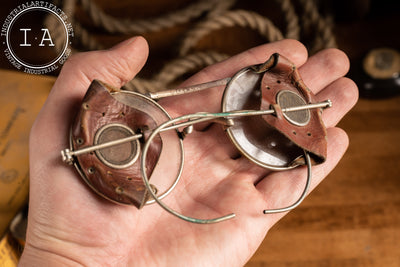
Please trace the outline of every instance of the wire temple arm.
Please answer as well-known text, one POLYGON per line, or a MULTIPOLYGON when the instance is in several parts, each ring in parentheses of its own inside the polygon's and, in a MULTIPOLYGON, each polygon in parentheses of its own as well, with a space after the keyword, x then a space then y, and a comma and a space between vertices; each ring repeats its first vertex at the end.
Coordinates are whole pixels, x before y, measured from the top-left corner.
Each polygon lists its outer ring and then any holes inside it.
POLYGON ((204 83, 175 89, 168 90, 157 92, 151 92, 146 95, 150 97, 150 98, 155 99, 160 99, 166 97, 181 95, 185 94, 199 91, 218 86, 226 85, 231 79, 231 78, 227 77, 229 78, 224 78, 222 79, 204 83))
POLYGON ((199 116, 204 117, 202 121, 205 121, 206 117, 209 120, 214 117, 207 114, 192 114, 190 115, 182 116, 166 122, 162 124, 152 132, 144 146, 142 151, 141 164, 141 170, 142 178, 146 188, 153 198, 163 209, 181 219, 190 222, 200 224, 210 224, 224 221, 235 217, 234 213, 229 214, 219 217, 211 219, 199 219, 183 215, 172 209, 165 204, 161 200, 151 188, 150 185, 149 180, 146 173, 146 158, 149 147, 151 143, 155 136, 159 134, 162 130, 175 123, 182 120, 191 118, 199 116))
MULTIPOLYGON (((202 114, 193 114, 182 116, 166 122, 162 124, 152 132, 144 146, 142 151, 141 166, 141 172, 143 181, 147 189, 155 201, 164 209, 170 213, 183 220, 194 223, 203 224, 208 224, 220 222, 236 217, 234 213, 228 214, 224 216, 216 218, 210 219, 199 219, 190 217, 183 215, 172 209, 165 204, 161 200, 151 188, 148 177, 147 177, 145 164, 146 160, 147 152, 149 148, 151 142, 155 136, 167 129, 173 129, 177 127, 174 124, 180 121, 185 120, 189 120, 197 122, 202 121, 211 120, 219 116, 219 114, 207 113, 202 114)), ((264 214, 268 214, 279 213, 289 211, 295 208, 303 201, 306 196, 310 186, 311 182, 312 175, 311 164, 311 160, 309 154, 304 150, 304 155, 308 171, 306 184, 304 189, 301 195, 297 201, 291 205, 283 208, 273 209, 267 209, 263 211, 264 214)), ((237 115, 242 114, 242 112, 234 112, 233 114, 237 115)))
MULTIPOLYGON (((242 111, 237 111, 222 113, 199 113, 186 115, 173 119, 162 124, 153 131, 143 147, 141 161, 141 172, 143 181, 147 189, 155 201, 163 208, 167 211, 183 220, 194 223, 203 224, 217 223, 235 217, 234 213, 229 214, 221 217, 210 219, 199 219, 186 216, 181 214, 167 206, 151 189, 149 181, 146 172, 146 165, 145 167, 147 152, 151 142, 154 138, 157 135, 161 132, 196 123, 223 117, 235 117, 266 114, 270 114, 274 111, 252 111, 240 110, 242 111), (188 121, 182 123, 182 121, 186 120, 188 121)), ((285 208, 264 210, 264 214, 286 212, 298 206, 304 199, 309 188, 311 180, 311 162, 309 154, 305 151, 304 152, 305 159, 308 171, 307 180, 305 188, 299 199, 293 204, 285 208)), ((308 108, 319 108, 332 106, 329 100, 324 102, 308 105, 308 108)), ((305 106, 297 107, 286 108, 286 112, 294 110, 300 110, 305 108, 305 106)))
POLYGON ((304 150, 304 155, 307 167, 307 171, 308 171, 306 184, 302 194, 301 195, 297 201, 291 205, 283 208, 273 209, 267 209, 262 212, 265 214, 269 214, 285 212, 289 211, 297 207, 303 201, 306 196, 310 186, 311 182, 312 175, 311 166, 311 162, 309 154, 305 151, 304 150))

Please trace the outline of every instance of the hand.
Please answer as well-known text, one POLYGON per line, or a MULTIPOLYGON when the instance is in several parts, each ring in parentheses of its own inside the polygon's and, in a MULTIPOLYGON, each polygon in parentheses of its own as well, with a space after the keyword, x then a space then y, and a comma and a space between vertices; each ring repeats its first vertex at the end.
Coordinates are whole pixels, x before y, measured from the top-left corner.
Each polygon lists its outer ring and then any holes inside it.
MULTIPOLYGON (((30 189, 29 216, 26 246, 20 262, 21 266, 66 265, 105 266, 240 266, 246 263, 259 246, 268 231, 284 214, 262 215, 262 209, 282 207, 294 202, 303 190, 306 174, 306 168, 297 168, 289 171, 273 172, 254 165, 244 157, 237 157, 238 153, 228 140, 220 125, 211 125, 198 129, 184 140, 186 158, 183 175, 176 188, 164 201, 185 215, 201 218, 213 218, 232 212, 236 213, 236 218, 221 223, 209 225, 198 225, 179 220, 156 205, 145 206, 141 211, 132 206, 115 205, 100 198, 85 185, 74 168, 61 163, 60 151, 68 146, 68 135, 70 124, 92 79, 98 79, 119 88, 137 74, 146 61, 148 48, 144 39, 140 37, 128 40, 109 50, 83 53, 71 57, 65 64, 55 84, 32 129, 30 139, 30 189)), ((351 80, 342 77, 348 71, 349 63, 344 53, 335 49, 325 50, 309 58, 303 45, 294 40, 285 40, 256 47, 215 65, 206 68, 188 80, 184 85, 196 84, 231 76, 243 67, 263 62, 275 51, 295 62, 306 85, 313 90, 319 101, 331 99, 334 107, 323 111, 323 120, 328 129, 328 157, 324 164, 313 167, 312 189, 335 167, 348 145, 348 139, 344 131, 334 127, 357 101, 357 87, 351 80)), ((173 117, 199 111, 219 112, 222 91, 219 87, 189 95, 163 99, 160 103, 173 117), (177 99, 184 101, 176 104, 177 99)))

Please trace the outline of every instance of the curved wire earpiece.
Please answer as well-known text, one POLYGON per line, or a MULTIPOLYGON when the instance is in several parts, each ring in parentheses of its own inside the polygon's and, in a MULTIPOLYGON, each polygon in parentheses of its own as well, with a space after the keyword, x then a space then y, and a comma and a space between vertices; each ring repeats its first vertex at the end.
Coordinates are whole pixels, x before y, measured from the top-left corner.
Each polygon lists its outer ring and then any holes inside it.
MULTIPOLYGON (((254 111, 248 110, 243 110, 239 111, 214 113, 198 113, 181 116, 166 122, 165 122, 155 129, 152 132, 146 141, 142 150, 141 169, 142 178, 146 188, 155 201, 164 209, 170 213, 183 220, 194 223, 203 224, 208 224, 220 222, 234 218, 236 214, 232 213, 223 216, 211 219, 199 219, 183 215, 169 207, 163 202, 161 200, 151 188, 146 172, 145 166, 147 153, 150 146, 151 141, 161 132, 178 128, 197 123, 223 118, 227 118, 258 115, 265 114, 273 114, 273 110, 254 111), (180 122, 186 120, 186 122, 180 122)), ((273 209, 267 209, 262 212, 265 214, 285 212, 295 208, 303 201, 308 191, 310 184, 312 175, 311 166, 311 162, 309 154, 304 150, 304 155, 308 171, 306 185, 299 199, 293 204, 285 208, 273 209)), ((298 107, 293 107, 288 109, 298 110, 312 107, 325 105, 329 104, 326 101, 321 103, 314 104, 298 107)))
POLYGON ((141 165, 141 172, 143 181, 148 191, 153 198, 163 209, 181 219, 190 222, 200 224, 210 224, 224 221, 235 217, 235 213, 227 214, 227 215, 211 219, 200 219, 187 216, 183 215, 169 207, 163 202, 161 200, 151 188, 146 172, 145 166, 147 153, 151 142, 157 134, 158 135, 161 131, 173 129, 184 126, 185 123, 181 123, 176 126, 167 127, 183 120, 190 120, 186 123, 191 124, 207 121, 219 117, 221 117, 211 113, 200 113, 198 114, 193 114, 182 116, 166 122, 162 124, 154 130, 148 138, 142 150, 141 165), (194 122, 193 119, 197 119, 198 119, 194 122))
POLYGON ((291 205, 283 208, 271 209, 267 209, 262 212, 265 214, 271 214, 285 212, 289 211, 297 207, 303 201, 306 196, 311 183, 312 174, 311 167, 311 160, 309 155, 310 154, 305 151, 304 150, 304 155, 306 163, 307 169, 307 178, 305 187, 301 195, 298 200, 291 205))

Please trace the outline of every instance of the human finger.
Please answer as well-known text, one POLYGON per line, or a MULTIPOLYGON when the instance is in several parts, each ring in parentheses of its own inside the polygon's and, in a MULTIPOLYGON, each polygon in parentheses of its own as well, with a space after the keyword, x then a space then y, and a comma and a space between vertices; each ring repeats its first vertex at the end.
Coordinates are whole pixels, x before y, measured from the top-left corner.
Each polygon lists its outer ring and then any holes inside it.
MULTIPOLYGON (((109 50, 89 52, 74 55, 66 62, 49 95, 47 100, 37 118, 31 132, 33 150, 36 143, 41 145, 41 142, 36 142, 35 138, 43 138, 45 135, 48 143, 57 146, 67 141, 63 138, 68 132, 70 123, 78 108, 82 98, 86 92, 88 87, 93 79, 98 79, 118 88, 122 86, 125 82, 133 78, 144 64, 147 58, 148 49, 146 41, 142 37, 137 37, 126 41, 109 50), (52 135, 45 134, 51 129, 52 135)), ((43 146, 40 151, 43 151, 43 146)))
MULTIPOLYGON (((332 107, 324 110, 321 116, 326 127, 332 127, 336 125, 355 104, 358 98, 358 92, 357 87, 353 81, 347 78, 341 77, 348 71, 349 65, 348 58, 342 51, 335 49, 326 49, 309 58, 305 64, 300 67, 300 71, 304 81, 309 88, 316 94, 317 101, 324 101, 328 99, 332 101, 333 105, 332 107)), ((244 157, 237 161, 244 169, 251 168, 252 163, 244 157)), ((267 174, 269 173, 269 171, 260 169, 259 174, 253 178, 255 183, 267 174)))
MULTIPOLYGON (((242 68, 252 65, 261 63, 268 59, 270 55, 277 52, 288 58, 300 67, 307 59, 307 50, 300 42, 293 40, 283 40, 259 46, 246 51, 239 54, 219 63, 209 66, 187 80, 181 86, 186 86, 203 83, 228 77, 230 77, 242 68)), ((178 116, 184 114, 199 112, 216 112, 220 111, 221 101, 224 87, 220 86, 202 91, 185 95, 162 99, 160 102, 173 116, 178 116)))
POLYGON ((305 64, 299 67, 299 72, 306 86, 315 94, 316 94, 324 88, 347 73, 349 69, 349 60, 345 53, 340 50, 336 49, 325 49, 310 57, 305 64))
POLYGON ((352 80, 348 78, 342 77, 329 85, 317 94, 317 101, 323 101, 328 99, 332 101, 333 105, 329 108, 324 110, 322 114, 322 118, 326 127, 334 127, 356 103, 358 99, 358 91, 357 86, 352 80))
MULTIPOLYGON (((268 209, 285 207, 293 203, 297 200, 304 189, 307 172, 307 170, 304 166, 303 168, 297 168, 289 171, 277 172, 273 172, 259 182, 256 187, 263 195, 268 209)), ((318 165, 312 167, 312 175, 310 189, 308 193, 312 191, 334 168, 342 157, 348 146, 348 136, 341 128, 328 128, 328 149, 327 160, 325 163, 318 165)), ((275 222, 285 215, 285 213, 281 213, 277 214, 274 214, 272 220, 275 222)))

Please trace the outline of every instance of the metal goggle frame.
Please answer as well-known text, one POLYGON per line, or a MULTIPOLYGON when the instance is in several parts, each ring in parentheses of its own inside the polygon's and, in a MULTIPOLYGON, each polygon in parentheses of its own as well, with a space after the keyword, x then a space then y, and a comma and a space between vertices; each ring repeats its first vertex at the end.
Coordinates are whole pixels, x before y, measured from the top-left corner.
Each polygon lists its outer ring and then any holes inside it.
MULTIPOLYGON (((137 163, 140 174, 140 185, 137 190, 143 190, 143 201, 135 206, 139 208, 145 204, 157 203, 168 212, 186 221, 203 224, 220 222, 235 217, 233 213, 221 217, 210 219, 198 219, 183 215, 172 209, 162 201, 176 186, 182 174, 184 159, 183 138, 192 132, 194 124, 205 122, 217 122, 223 124, 232 143, 244 156, 257 165, 274 170, 287 170, 302 165, 307 165, 307 177, 304 189, 297 201, 287 207, 263 210, 264 214, 276 213, 289 211, 299 205, 305 197, 309 188, 312 174, 310 152, 305 148, 297 146, 286 136, 271 126, 265 126, 262 116, 277 116, 277 109, 279 109, 285 120, 296 127, 306 127, 310 122, 312 116, 310 110, 317 109, 321 110, 332 105, 330 100, 313 104, 303 96, 301 92, 283 89, 276 94, 276 104, 266 109, 260 109, 261 94, 260 86, 266 73, 277 66, 280 55, 274 53, 269 60, 264 63, 247 67, 239 71, 232 77, 193 86, 144 95, 133 92, 119 90, 108 92, 115 100, 124 104, 149 116, 152 120, 152 126, 146 125, 139 129, 133 129, 124 123, 113 120, 98 127, 93 136, 93 142, 85 146, 83 138, 74 136, 74 130, 71 126, 70 141, 70 148, 61 151, 63 161, 74 165, 87 184, 101 196, 114 202, 128 204, 110 195, 107 190, 95 183, 88 177, 96 171, 96 166, 89 166, 79 157, 89 154, 109 170, 122 171, 137 163), (222 111, 217 113, 204 112, 185 115, 172 119, 168 114, 156 101, 162 98, 186 94, 217 86, 225 86, 222 102, 222 111), (175 173, 175 179, 162 194, 158 195, 154 185, 150 185, 149 176, 163 176, 159 171, 153 172, 156 167, 168 160, 169 155, 164 155, 162 149, 169 149, 164 140, 176 139, 170 147, 176 154, 176 161, 171 168, 175 173), (159 157, 150 171, 148 158, 149 151, 159 157), (263 125, 268 130, 252 131, 251 123, 263 125), (154 153, 152 147, 155 143, 164 141, 163 145, 154 153), (279 150, 285 143, 285 149, 279 150), (123 146, 122 150, 114 149, 123 146)), ((128 194, 124 185, 111 182, 107 186, 112 187, 110 193, 118 195, 128 194)), ((81 105, 83 110, 92 108, 85 102, 81 105)), ((101 86, 108 87, 105 84, 95 81, 101 86)), ((297 75, 294 79, 301 80, 297 75)), ((84 128, 80 123, 78 128, 84 128)), ((128 183, 133 181, 128 177, 128 183)), ((107 183, 100 180, 100 184, 107 183)), ((295 67, 290 65, 294 72, 295 67)))

